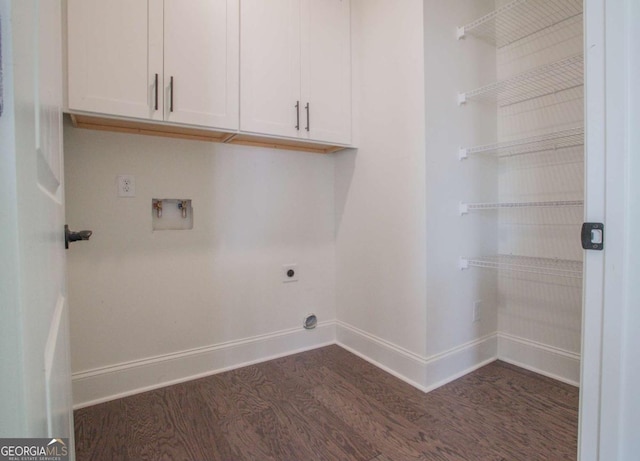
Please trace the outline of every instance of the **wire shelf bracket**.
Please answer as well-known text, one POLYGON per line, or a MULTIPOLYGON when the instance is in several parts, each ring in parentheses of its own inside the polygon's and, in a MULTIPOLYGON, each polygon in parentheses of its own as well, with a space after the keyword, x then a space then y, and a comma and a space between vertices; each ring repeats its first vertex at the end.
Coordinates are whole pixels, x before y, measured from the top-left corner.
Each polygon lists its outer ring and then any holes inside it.
POLYGON ((486 100, 495 101, 499 107, 503 107, 571 89, 583 86, 584 82, 584 62, 583 55, 579 54, 541 67, 536 68, 508 79, 496 82, 486 86, 467 92, 458 94, 458 105, 463 105, 474 100, 486 100))
POLYGON ((582 261, 547 258, 541 258, 521 256, 505 255, 496 255, 477 258, 467 258, 461 257, 459 261, 459 266, 460 270, 464 270, 474 267, 528 273, 558 277, 562 277, 582 279, 582 261))
POLYGON ((573 18, 580 16, 583 12, 582 0, 515 0, 500 8, 462 27, 457 28, 457 40, 464 39, 468 34, 498 48, 506 46, 573 18))
POLYGON ((572 128, 542 135, 504 142, 458 149, 458 156, 460 160, 467 159, 470 155, 479 154, 495 155, 499 157, 506 157, 548 151, 553 151, 566 148, 579 147, 584 145, 584 126, 572 128))

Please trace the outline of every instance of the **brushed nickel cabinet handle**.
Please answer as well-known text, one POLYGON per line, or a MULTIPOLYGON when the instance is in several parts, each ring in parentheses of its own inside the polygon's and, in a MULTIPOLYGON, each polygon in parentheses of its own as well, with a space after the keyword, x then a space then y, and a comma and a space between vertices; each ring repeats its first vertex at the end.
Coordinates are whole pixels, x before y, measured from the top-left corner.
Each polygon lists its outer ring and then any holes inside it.
POLYGON ((158 109, 158 90, 159 92, 158 85, 158 80, 159 76, 157 72, 155 75, 154 90, 155 94, 155 98, 154 109, 156 112, 158 109))
POLYGON ((169 107, 170 112, 173 112, 174 110, 174 78, 172 75, 170 78, 170 109, 169 107))

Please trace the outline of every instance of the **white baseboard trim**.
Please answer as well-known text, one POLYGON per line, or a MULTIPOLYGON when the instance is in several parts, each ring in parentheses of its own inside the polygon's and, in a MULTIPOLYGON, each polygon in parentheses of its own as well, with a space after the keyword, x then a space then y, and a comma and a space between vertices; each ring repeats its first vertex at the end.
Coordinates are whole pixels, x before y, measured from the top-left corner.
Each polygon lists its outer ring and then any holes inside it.
POLYGON ((159 388, 195 379, 288 355, 336 343, 336 326, 334 320, 320 323, 312 330, 292 329, 219 344, 100 368, 87 371, 73 373, 72 378, 74 409, 85 407, 159 388))
POLYGON ((419 355, 400 347, 351 325, 341 321, 336 321, 336 340, 337 344, 381 369, 425 392, 424 379, 425 359, 419 355))
POLYGON ((504 333, 494 333, 428 357, 419 355, 341 321, 320 322, 315 330, 291 329, 230 342, 74 373, 72 377, 74 410, 80 408, 195 379, 292 354, 337 343, 347 350, 424 392, 429 392, 498 359, 578 387, 580 368, 580 355, 504 333))
POLYGON ((494 333, 443 352, 429 357, 421 356, 341 321, 336 321, 336 339, 338 344, 346 349, 413 386, 425 392, 431 391, 497 359, 497 335, 494 333))
POLYGON ((496 360, 497 358, 497 335, 495 332, 485 336, 432 356, 427 360, 426 369, 427 382, 425 387, 428 392, 433 390, 459 378, 496 360))
POLYGON ((498 333, 498 359, 503 361, 537 373, 574 386, 579 386, 580 372, 580 355, 572 352, 557 348, 523 338, 503 333, 498 333))

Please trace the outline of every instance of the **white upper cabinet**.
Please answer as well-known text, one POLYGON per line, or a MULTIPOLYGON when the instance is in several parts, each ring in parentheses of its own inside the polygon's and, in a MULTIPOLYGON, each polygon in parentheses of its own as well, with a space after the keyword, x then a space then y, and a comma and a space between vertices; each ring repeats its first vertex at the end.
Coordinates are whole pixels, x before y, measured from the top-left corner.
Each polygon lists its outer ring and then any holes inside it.
MULTIPOLYGON (((68 109, 87 118, 102 114, 116 117, 107 124, 131 122, 124 117, 240 132, 260 142, 261 135, 283 138, 290 146, 290 140, 347 145, 351 143, 351 65, 350 0, 67 0, 68 50, 68 109)), ((250 142, 241 136, 237 142, 250 142)))
POLYGON ((252 132, 291 137, 297 137, 296 120, 296 104, 300 105, 300 24, 298 19, 300 12, 299 0, 241 0, 241 111, 241 130, 252 132))
POLYGON ((323 142, 349 144, 351 140, 350 4, 348 0, 241 0, 241 131, 305 139, 323 142))
POLYGON ((310 139, 347 144, 351 142, 351 75, 350 4, 349 0, 301 0, 301 99, 305 104, 305 113, 303 118, 305 131, 310 139), (307 105, 308 103, 309 119, 307 120, 307 105))
POLYGON ((239 0, 101 0, 68 0, 68 97, 69 109, 227 129, 238 129, 239 0))
POLYGON ((238 0, 164 0, 164 85, 168 92, 169 97, 165 99, 165 119, 169 121, 231 129, 238 129, 239 67, 239 7, 238 0))
POLYGON ((148 0, 68 0, 68 104, 71 109, 142 118, 149 118, 152 112, 150 104, 150 90, 148 83, 149 49, 148 44, 149 29, 148 24, 148 0))

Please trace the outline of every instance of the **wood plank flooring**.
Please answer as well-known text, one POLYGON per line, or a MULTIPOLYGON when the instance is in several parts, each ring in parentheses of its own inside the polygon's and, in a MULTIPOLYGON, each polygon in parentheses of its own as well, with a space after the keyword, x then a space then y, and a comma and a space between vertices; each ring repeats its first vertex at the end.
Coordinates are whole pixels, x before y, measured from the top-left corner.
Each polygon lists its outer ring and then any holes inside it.
POLYGON ((577 447, 578 392, 576 388, 498 361, 429 393, 425 394, 337 346, 330 346, 78 410, 74 413, 77 461, 142 460, 306 461, 325 460, 400 461, 413 460, 575 460, 577 447))

